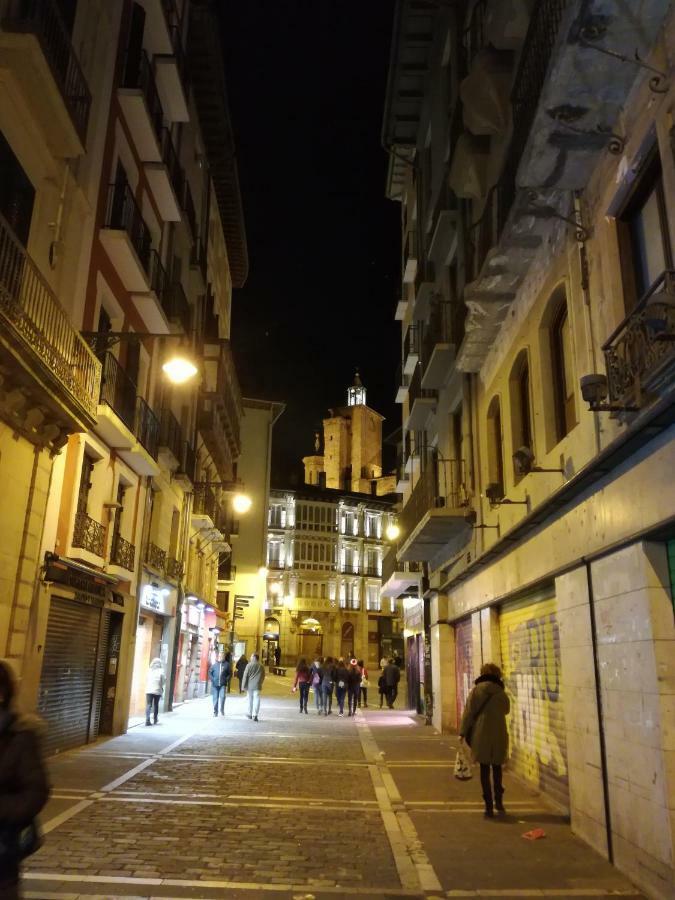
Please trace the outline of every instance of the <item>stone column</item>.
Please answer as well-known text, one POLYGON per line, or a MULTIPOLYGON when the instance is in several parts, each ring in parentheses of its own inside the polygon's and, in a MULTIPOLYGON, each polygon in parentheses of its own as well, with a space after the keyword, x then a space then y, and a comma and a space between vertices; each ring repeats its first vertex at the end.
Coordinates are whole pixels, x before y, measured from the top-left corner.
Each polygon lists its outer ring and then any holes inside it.
POLYGON ((431 600, 431 644, 433 707, 433 726, 442 733, 456 729, 456 683, 455 660, 455 636, 454 629, 444 621, 447 615, 448 601, 446 595, 438 595, 431 600))

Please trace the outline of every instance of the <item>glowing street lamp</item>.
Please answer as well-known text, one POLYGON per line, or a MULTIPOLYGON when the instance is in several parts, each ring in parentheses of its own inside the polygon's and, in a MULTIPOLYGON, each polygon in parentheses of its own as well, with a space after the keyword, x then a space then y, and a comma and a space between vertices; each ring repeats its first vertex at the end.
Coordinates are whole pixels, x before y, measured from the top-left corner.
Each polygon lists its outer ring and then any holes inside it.
POLYGON ((244 514, 249 511, 252 505, 252 499, 247 495, 239 493, 235 495, 232 502, 234 510, 239 514, 244 514))
POLYGON ((170 382, 178 385, 186 383, 196 375, 198 371, 197 367, 189 356, 183 352, 178 351, 167 359, 161 367, 170 382))
POLYGON ((260 566, 258 570, 258 576, 262 578, 266 578, 268 574, 268 570, 266 566, 260 566))
POLYGON ((269 593, 273 595, 277 595, 280 593, 281 589, 279 582, 272 582, 269 586, 269 593))
POLYGON ((387 526, 386 532, 386 536, 388 540, 392 542, 397 540, 400 535, 400 529, 398 525, 394 523, 392 523, 387 526))

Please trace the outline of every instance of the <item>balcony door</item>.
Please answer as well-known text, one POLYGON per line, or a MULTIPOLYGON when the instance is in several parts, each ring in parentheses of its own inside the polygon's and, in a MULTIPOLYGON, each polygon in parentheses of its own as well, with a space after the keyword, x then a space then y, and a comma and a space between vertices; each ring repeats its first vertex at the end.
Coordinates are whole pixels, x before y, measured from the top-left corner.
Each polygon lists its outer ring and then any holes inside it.
POLYGON ((29 179, 2 133, 0 131, 0 212, 22 245, 26 247, 28 243, 35 197, 35 190, 29 179))

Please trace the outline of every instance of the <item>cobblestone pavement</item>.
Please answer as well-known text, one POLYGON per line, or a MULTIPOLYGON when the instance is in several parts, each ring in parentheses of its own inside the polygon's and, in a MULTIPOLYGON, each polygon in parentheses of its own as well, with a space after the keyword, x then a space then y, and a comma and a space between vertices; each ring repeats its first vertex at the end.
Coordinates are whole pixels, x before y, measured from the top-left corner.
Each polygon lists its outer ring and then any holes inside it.
POLYGON ((506 777, 509 815, 500 820, 484 821, 477 778, 464 784, 451 778, 456 738, 438 735, 402 710, 363 710, 353 719, 299 714, 289 679, 268 677, 258 724, 246 719, 244 697, 228 696, 225 717, 213 718, 209 699, 189 702, 151 728, 134 727, 125 735, 55 757, 51 762, 54 792, 43 818, 46 836, 43 848, 27 861, 23 887, 26 900, 102 900, 106 898, 278 898, 293 900, 477 897, 641 897, 631 885, 573 834, 563 818, 545 807, 542 800, 506 777), (545 827, 547 839, 533 843, 522 840, 522 832, 537 826, 545 827))

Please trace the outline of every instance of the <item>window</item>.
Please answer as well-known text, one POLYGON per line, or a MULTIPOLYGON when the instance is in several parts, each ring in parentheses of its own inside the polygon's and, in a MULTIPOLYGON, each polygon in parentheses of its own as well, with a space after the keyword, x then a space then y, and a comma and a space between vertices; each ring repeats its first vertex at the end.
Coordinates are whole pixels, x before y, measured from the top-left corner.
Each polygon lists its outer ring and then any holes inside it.
POLYGON ((366 589, 366 593, 367 611, 381 611, 381 603, 379 589, 378 585, 368 585, 366 589))
MULTIPOLYGON (((510 383, 510 398, 512 437, 512 447, 514 451, 522 447, 526 447, 533 451, 534 447, 532 425, 530 391, 530 378, 529 363, 527 351, 523 350, 518 355, 511 372, 510 383)), ((516 475, 516 482, 522 476, 516 475)))
POLYGON ((624 291, 625 312, 629 314, 641 297, 665 269, 672 268, 673 263, 661 166, 657 147, 655 146, 646 161, 638 178, 635 190, 617 221, 617 225, 624 291))
POLYGON ((81 514, 87 514, 88 510, 88 503, 89 493, 92 486, 91 481, 94 464, 94 460, 85 453, 83 457, 77 505, 77 512, 81 514))
POLYGON ((35 195, 35 190, 4 136, 0 132, 0 213, 4 217, 17 238, 25 247, 28 243, 35 195))
POLYGON ((325 583, 321 584, 320 596, 321 594, 321 599, 326 599, 327 597, 327 587, 325 583))
POLYGON ((571 327, 569 319, 566 298, 563 290, 554 309, 550 330, 553 406, 555 421, 555 431, 556 443, 563 439, 576 424, 576 418, 571 327))
POLYGON ((488 482, 498 485, 502 497, 504 493, 504 476, 501 413, 499 397, 494 396, 488 409, 487 435, 488 447, 488 482))
POLYGON ((381 527, 382 519, 380 514, 367 512, 365 518, 365 532, 366 536, 381 539, 381 527))

